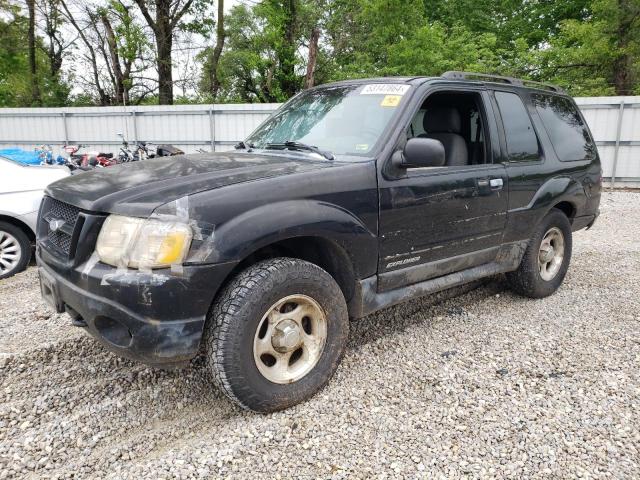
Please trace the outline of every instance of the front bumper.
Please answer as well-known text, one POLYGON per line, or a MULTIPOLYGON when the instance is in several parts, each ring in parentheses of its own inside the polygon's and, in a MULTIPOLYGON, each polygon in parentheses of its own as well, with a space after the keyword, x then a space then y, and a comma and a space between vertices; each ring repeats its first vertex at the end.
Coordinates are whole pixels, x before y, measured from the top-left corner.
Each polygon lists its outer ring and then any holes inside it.
POLYGON ((36 256, 40 272, 43 297, 59 312, 67 311, 78 325, 82 325, 107 348, 125 357, 153 365, 163 365, 183 363, 198 353, 206 317, 215 294, 234 264, 186 266, 177 274, 167 269, 155 270, 147 273, 129 269, 118 269, 101 263, 92 258, 76 267, 58 264, 47 251, 38 246, 36 256))
POLYGON ((577 231, 583 229, 590 229, 596 221, 600 214, 599 208, 595 214, 579 216, 575 217, 572 222, 572 231, 577 231))

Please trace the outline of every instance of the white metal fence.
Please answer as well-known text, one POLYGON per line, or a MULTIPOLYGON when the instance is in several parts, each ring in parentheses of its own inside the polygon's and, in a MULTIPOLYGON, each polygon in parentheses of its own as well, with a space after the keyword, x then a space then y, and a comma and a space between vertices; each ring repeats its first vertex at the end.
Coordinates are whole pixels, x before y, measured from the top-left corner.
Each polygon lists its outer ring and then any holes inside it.
POLYGON ((29 108, 0 109, 0 148, 18 147, 29 150, 44 144, 53 146, 55 153, 59 153, 64 144, 81 144, 92 150, 117 152, 121 141, 117 133, 123 133, 129 142, 144 141, 152 143, 170 143, 191 154, 199 149, 214 150, 225 150, 244 138, 274 111, 280 104, 227 104, 221 105, 191 105, 124 107, 29 108))
MULTIPOLYGON (((238 141, 244 138, 277 108, 279 104, 234 104, 230 105, 202 105, 121 107, 0 109, 0 148, 15 147, 30 149, 43 144, 52 145, 57 154, 65 143, 82 144, 93 150, 117 152, 120 141, 116 133, 122 133, 131 141, 143 141, 174 144, 186 152, 193 152, 198 149, 215 150, 227 150, 238 141)), ((618 185, 640 186, 640 96, 630 97, 585 97, 576 99, 588 122, 596 140, 602 160, 605 178, 618 185)))
POLYGON ((610 181, 612 186, 640 186, 640 96, 627 96, 625 97, 588 97, 576 98, 576 102, 579 106, 595 138, 602 162, 603 170, 603 176, 610 181))

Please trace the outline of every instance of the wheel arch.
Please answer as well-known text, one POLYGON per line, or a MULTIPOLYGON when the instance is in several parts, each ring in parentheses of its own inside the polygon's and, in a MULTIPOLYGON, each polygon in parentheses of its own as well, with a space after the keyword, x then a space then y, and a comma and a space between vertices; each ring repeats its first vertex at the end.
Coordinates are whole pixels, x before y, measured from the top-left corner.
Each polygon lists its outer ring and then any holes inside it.
POLYGON ((24 222, 14 217, 6 215, 0 214, 0 222, 8 223, 16 227, 21 229, 27 236, 32 243, 35 242, 36 236, 32 229, 24 222))
POLYGON ((288 257, 306 261, 315 264, 329 273, 341 289, 347 303, 355 294, 357 276, 353 258, 345 248, 334 240, 320 236, 296 236, 282 239, 260 247, 245 255, 226 277, 223 286, 229 282, 243 270, 260 261, 280 257, 288 257))
POLYGON ((573 178, 568 176, 558 176, 548 180, 541 186, 525 209, 533 212, 537 212, 535 224, 542 220, 551 210, 555 208, 563 212, 567 217, 571 223, 579 210, 583 207, 586 201, 586 196, 582 184, 573 178))
POLYGON ((343 291, 347 300, 352 296, 355 279, 364 278, 376 273, 378 252, 377 236, 359 216, 337 205, 325 201, 304 199, 284 201, 259 206, 237 215, 213 228, 211 251, 203 263, 223 263, 232 262, 236 264, 233 273, 255 261, 276 256, 287 256, 309 261, 319 266, 332 275, 343 291))
POLYGON ((564 200, 557 203, 551 207, 561 211, 565 214, 570 221, 575 217, 577 209, 576 205, 570 201, 564 200))

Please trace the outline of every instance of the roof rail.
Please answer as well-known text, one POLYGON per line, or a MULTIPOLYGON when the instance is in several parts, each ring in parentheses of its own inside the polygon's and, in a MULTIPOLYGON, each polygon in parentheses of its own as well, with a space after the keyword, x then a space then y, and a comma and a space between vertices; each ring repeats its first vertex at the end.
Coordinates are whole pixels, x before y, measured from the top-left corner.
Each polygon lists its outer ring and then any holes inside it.
POLYGON ((440 76, 443 78, 454 80, 482 80, 490 82, 511 84, 517 86, 525 86, 529 85, 535 88, 548 90, 559 93, 565 93, 561 87, 551 84, 516 78, 505 76, 472 72, 452 71, 447 71, 440 76))

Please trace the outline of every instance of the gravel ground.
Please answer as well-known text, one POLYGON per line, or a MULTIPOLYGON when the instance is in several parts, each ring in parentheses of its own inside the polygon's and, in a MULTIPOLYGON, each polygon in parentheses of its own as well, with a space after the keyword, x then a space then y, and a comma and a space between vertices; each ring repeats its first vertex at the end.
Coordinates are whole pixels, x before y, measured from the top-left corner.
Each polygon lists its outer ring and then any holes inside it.
POLYGON ((562 289, 550 298, 536 301, 520 298, 507 291, 502 278, 493 279, 459 296, 419 300, 379 312, 353 324, 350 346, 342 364, 329 386, 310 401, 283 412, 262 416, 238 410, 212 389, 200 365, 178 371, 158 371, 115 357, 73 326, 64 315, 52 315, 40 300, 35 268, 0 283, 0 477, 187 478, 198 477, 265 478, 531 477, 536 478, 598 477, 639 478, 640 469, 640 193, 614 193, 603 196, 602 216, 592 230, 575 234, 573 262, 562 289))

